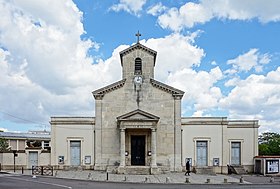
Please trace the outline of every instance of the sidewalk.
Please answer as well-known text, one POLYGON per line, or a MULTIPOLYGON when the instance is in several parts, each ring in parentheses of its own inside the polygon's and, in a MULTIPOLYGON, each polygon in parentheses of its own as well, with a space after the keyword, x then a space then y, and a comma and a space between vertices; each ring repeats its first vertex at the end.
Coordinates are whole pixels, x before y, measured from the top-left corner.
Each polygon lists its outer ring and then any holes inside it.
MULTIPOLYGON (((204 175, 191 173, 190 176, 185 176, 184 172, 180 173, 170 173, 154 175, 127 175, 107 173, 103 171, 84 170, 82 171, 69 171, 55 170, 53 173, 53 177, 58 178, 76 179, 81 180, 85 180, 109 182, 117 182, 140 183, 166 183, 187 184, 280 184, 280 179, 275 179, 273 183, 270 181, 270 177, 259 175, 224 175, 220 174, 214 175, 204 175), (240 182, 241 176, 243 181, 244 182, 240 182), (188 178, 188 183, 186 181, 188 178)), ((17 170, 15 173, 12 170, 3 172, 1 173, 6 173, 15 174, 21 175, 21 171, 17 170)), ((32 175, 30 170, 25 170, 23 175, 32 175)))
MULTIPOLYGON (((127 175, 113 174, 109 173, 107 181, 107 173, 98 171, 55 171, 54 176, 58 178, 64 178, 77 179, 97 181, 120 182, 144 183, 182 183, 180 184, 186 183, 186 178, 188 178, 190 184, 221 184, 236 183, 240 183, 240 179, 236 178, 226 175, 208 175, 192 174, 189 176, 185 176, 183 172, 181 173, 170 173, 154 175, 127 175), (226 180, 227 183, 225 183, 225 178, 226 180)), ((244 181, 244 184, 251 184, 248 182, 244 181)))

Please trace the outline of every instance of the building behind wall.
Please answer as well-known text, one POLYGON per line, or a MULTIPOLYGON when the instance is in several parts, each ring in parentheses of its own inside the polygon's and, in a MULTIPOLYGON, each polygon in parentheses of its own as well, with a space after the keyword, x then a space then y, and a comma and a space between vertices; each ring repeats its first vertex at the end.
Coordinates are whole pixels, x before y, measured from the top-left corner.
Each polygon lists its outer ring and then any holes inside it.
POLYGON ((122 68, 122 79, 112 84, 92 92, 95 99, 95 117, 51 117, 52 131, 51 135, 52 147, 51 164, 60 169, 67 169, 73 167, 78 167, 89 169, 113 171, 118 173, 155 174, 163 172, 184 170, 185 162, 187 158, 191 161, 192 166, 198 170, 206 168, 218 173, 225 173, 228 164, 242 167, 246 170, 253 171, 253 157, 258 155, 258 121, 252 120, 231 121, 223 117, 185 117, 181 118, 181 101, 184 95, 183 91, 158 81, 154 77, 154 72, 157 52, 137 42, 136 44, 120 52, 120 61, 122 68))
POLYGON ((15 161, 15 165, 16 169, 30 169, 34 166, 39 166, 37 165, 45 166, 50 165, 51 149, 51 145, 50 138, 51 140, 50 132, 44 131, 45 132, 39 131, 41 132, 31 131, 33 132, 24 133, 0 132, 0 137, 6 140, 9 146, 7 150, 0 152, 0 159, 1 169, 5 170, 10 169, 10 170, 14 169, 14 154, 16 154, 15 161))

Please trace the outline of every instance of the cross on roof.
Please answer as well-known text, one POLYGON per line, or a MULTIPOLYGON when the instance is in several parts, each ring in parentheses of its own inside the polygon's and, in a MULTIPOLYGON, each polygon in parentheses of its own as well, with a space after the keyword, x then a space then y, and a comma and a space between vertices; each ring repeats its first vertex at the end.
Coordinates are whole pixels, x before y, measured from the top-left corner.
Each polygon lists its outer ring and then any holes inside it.
POLYGON ((134 35, 137 36, 137 43, 139 43, 139 37, 142 35, 139 33, 139 29, 138 32, 134 35))

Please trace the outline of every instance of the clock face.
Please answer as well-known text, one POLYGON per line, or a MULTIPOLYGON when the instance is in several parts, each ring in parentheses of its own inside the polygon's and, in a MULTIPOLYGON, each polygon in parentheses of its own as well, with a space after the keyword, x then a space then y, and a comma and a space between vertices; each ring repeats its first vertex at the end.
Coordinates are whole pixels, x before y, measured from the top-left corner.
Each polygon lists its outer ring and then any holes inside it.
POLYGON ((135 76, 134 80, 135 84, 142 84, 142 82, 143 80, 141 76, 135 76))

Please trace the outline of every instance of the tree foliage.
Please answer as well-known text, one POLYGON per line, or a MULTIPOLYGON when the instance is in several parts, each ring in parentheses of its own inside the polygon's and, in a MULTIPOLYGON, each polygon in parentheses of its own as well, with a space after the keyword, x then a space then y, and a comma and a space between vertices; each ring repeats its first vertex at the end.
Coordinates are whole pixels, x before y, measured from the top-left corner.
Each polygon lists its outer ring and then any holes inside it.
POLYGON ((258 137, 259 143, 259 155, 280 155, 280 134, 272 132, 267 132, 263 133, 258 137))
POLYGON ((7 151, 7 150, 9 146, 7 140, 3 138, 0 138, 0 152, 7 151))

